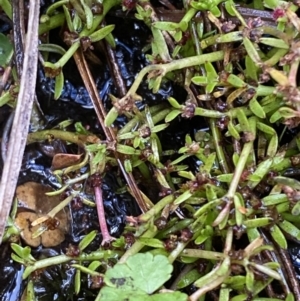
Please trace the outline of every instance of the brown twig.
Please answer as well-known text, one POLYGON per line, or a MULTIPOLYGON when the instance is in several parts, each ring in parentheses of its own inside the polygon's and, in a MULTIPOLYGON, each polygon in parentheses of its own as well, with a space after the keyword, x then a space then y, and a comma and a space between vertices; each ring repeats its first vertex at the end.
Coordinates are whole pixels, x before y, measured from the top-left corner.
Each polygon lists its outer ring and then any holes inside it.
POLYGON ((127 91, 126 86, 123 79, 119 66, 119 65, 116 59, 115 52, 110 45, 106 42, 104 42, 105 44, 105 50, 106 50, 108 65, 109 63, 111 73, 115 82, 116 87, 118 91, 119 96, 122 97, 126 95, 127 91))
POLYGON ((25 34, 24 23, 24 1, 22 0, 13 0, 12 7, 13 5, 13 29, 14 47, 15 63, 17 70, 19 78, 21 77, 23 61, 24 59, 24 38, 25 34))
MULTIPOLYGON (((99 121, 108 141, 111 142, 116 142, 115 134, 112 128, 107 128, 104 123, 104 120, 106 116, 106 113, 99 95, 93 78, 83 54, 81 50, 79 50, 74 54, 74 58, 86 88, 90 96, 92 101, 99 121)), ((132 193, 140 208, 143 213, 149 209, 144 201, 140 191, 136 183, 132 173, 127 173, 124 167, 123 163, 119 157, 119 155, 115 150, 115 154, 114 154, 122 173, 132 193)))
MULTIPOLYGON (((270 11, 253 9, 239 6, 237 9, 244 18, 246 22, 250 18, 255 18, 259 17, 268 25, 272 26, 276 26, 276 23, 270 11)), ((168 21, 177 23, 181 21, 186 11, 177 9, 173 10, 166 9, 162 7, 156 7, 155 10, 159 21, 168 21)), ((110 15, 123 18, 128 18, 135 19, 134 13, 130 12, 124 12, 120 10, 110 11, 109 14, 110 15)), ((227 21, 238 22, 237 18, 229 16, 225 11, 226 17, 227 21)))
POLYGON ((28 29, 26 38, 25 53, 23 67, 23 73, 21 78, 20 87, 17 103, 15 116, 12 128, 13 135, 10 138, 7 155, 7 159, 4 165, 0 186, 0 206, 1 210, 0 215, 0 241, 1 241, 5 230, 6 222, 11 206, 15 190, 22 161, 23 153, 25 148, 27 135, 30 122, 30 118, 34 97, 36 83, 38 48, 38 34, 39 14, 40 0, 31 0, 29 6, 29 12, 28 29))
POLYGON ((287 279, 290 284, 290 286, 295 298, 295 300, 300 300, 300 287, 299 282, 296 276, 295 270, 292 263, 289 255, 287 250, 281 249, 283 248, 278 248, 278 252, 280 257, 281 257, 281 263, 282 261, 284 263, 284 267, 286 271, 287 275, 287 279))

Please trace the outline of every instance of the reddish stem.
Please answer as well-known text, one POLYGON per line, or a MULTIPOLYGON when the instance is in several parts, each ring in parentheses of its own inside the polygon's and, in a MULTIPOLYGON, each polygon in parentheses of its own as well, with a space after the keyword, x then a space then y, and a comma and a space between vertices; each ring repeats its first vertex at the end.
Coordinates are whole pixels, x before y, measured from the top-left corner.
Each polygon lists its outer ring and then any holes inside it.
POLYGON ((99 222, 100 227, 102 235, 102 242, 101 244, 102 246, 106 244, 106 243, 110 243, 111 241, 115 240, 115 238, 111 236, 109 232, 107 227, 104 209, 102 193, 102 190, 100 186, 95 186, 94 189, 95 198, 96 202, 98 216, 99 222))

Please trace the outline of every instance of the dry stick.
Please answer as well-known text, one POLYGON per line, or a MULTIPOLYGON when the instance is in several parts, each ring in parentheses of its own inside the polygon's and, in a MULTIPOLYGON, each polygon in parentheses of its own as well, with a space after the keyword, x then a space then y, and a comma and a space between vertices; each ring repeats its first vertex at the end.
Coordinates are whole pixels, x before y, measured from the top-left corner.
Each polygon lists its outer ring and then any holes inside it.
POLYGON ((296 275, 295 270, 292 263, 287 250, 281 249, 283 248, 278 248, 277 250, 279 254, 279 255, 284 263, 284 267, 288 277, 287 276, 288 281, 290 284, 290 286, 295 298, 295 300, 300 300, 300 287, 299 282, 296 275))
MULTIPOLYGON (((112 142, 116 142, 115 134, 112 128, 107 128, 104 123, 104 118, 105 120, 106 113, 101 100, 98 93, 97 88, 94 81, 82 52, 78 50, 74 55, 74 58, 81 75, 84 76, 83 80, 86 88, 88 91, 92 101, 98 118, 102 128, 106 136, 108 141, 112 142)), ((125 179, 128 184, 131 191, 140 208, 143 213, 149 210, 148 209, 144 201, 140 191, 138 188, 133 176, 132 173, 127 173, 123 165, 122 161, 121 161, 117 152, 115 152, 115 156, 117 160, 119 167, 121 170, 125 179)))
MULTIPOLYGON (((22 68, 24 57, 24 47, 25 27, 24 18, 25 14, 24 9, 24 0, 13 0, 13 27, 14 49, 15 65, 16 65, 18 77, 20 80, 22 73, 22 68)), ((37 98, 35 93, 34 98, 34 102, 31 114, 31 128, 34 132, 41 129, 40 121, 43 115, 43 113, 38 102, 37 98)), ((14 114, 14 112, 11 113, 14 114)))
MULTIPOLYGON (((23 59, 24 61, 24 41, 23 36, 25 36, 24 25, 24 4, 23 0, 13 0, 12 6, 13 10, 13 29, 14 51, 14 61, 18 74, 18 78, 21 78, 23 59)), ((10 134, 15 114, 14 108, 8 118, 4 127, 3 132, 1 144, 1 153, 2 161, 5 162, 7 155, 7 148, 10 134)))
POLYGON ((279 263, 280 267, 278 271, 282 279, 281 284, 283 289, 286 294, 290 293, 292 291, 297 300, 300 300, 300 289, 298 281, 296 277, 295 272, 291 264, 290 260, 281 254, 281 249, 276 242, 272 238, 266 230, 260 230, 259 232, 264 239, 265 243, 273 247, 272 251, 265 250, 263 253, 270 261, 277 262, 279 263))
POLYGON ((124 97, 126 95, 127 91, 127 89, 120 71, 119 65, 116 59, 115 52, 109 44, 105 41, 105 47, 107 55, 107 59, 110 66, 111 72, 115 81, 115 84, 118 91, 118 93, 120 97, 124 97))
POLYGON ((24 151, 26 143, 26 139, 30 122, 30 118, 34 97, 36 82, 37 67, 38 47, 38 31, 40 0, 30 0, 29 9, 28 31, 26 38, 25 54, 23 66, 23 73, 21 78, 20 87, 12 130, 13 135, 10 138, 7 155, 7 159, 4 165, 0 186, 0 206, 1 210, 0 215, 0 240, 1 242, 5 229, 6 221, 8 217, 14 195, 22 160, 22 155, 24 151))
POLYGON ((22 0, 13 0, 13 29, 14 49, 15 63, 17 70, 18 76, 20 79, 22 72, 22 66, 24 58, 24 41, 23 37, 25 36, 24 23, 24 1, 22 0))

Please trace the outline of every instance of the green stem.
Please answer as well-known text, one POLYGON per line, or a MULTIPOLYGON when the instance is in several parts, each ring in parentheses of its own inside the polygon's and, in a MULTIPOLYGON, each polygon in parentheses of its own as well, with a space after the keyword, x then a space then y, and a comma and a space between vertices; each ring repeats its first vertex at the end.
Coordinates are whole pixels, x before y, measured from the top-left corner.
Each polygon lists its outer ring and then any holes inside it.
MULTIPOLYGON (((154 124, 158 123, 160 121, 165 118, 164 114, 166 113, 166 115, 172 110, 168 108, 166 110, 164 104, 158 104, 160 105, 156 105, 149 108, 150 114, 153 115, 152 118, 154 124), (163 118, 161 117, 164 116, 163 118)), ((118 135, 119 135, 130 132, 131 131, 133 127, 135 127, 138 122, 141 121, 141 116, 145 121, 145 111, 141 111, 139 115, 135 115, 130 121, 125 124, 125 126, 118 131, 118 135)))
POLYGON ((278 38, 279 39, 281 39, 289 45, 290 43, 290 38, 287 34, 282 31, 277 29, 276 27, 268 26, 261 27, 265 35, 266 34, 271 35, 278 38))
POLYGON ((227 112, 222 112, 211 110, 205 109, 198 107, 196 107, 194 115, 196 116, 200 116, 210 118, 221 118, 227 116, 227 112))
POLYGON ((69 3, 70 2, 72 1, 70 0, 62 0, 58 1, 49 6, 46 12, 46 13, 48 16, 53 14, 57 8, 58 8, 64 5, 69 3))
POLYGON ((213 35, 201 41, 200 46, 201 44, 201 49, 204 49, 210 46, 222 43, 227 43, 239 41, 242 41, 243 38, 242 31, 234 31, 236 32, 232 32, 225 34, 221 34, 213 35))
POLYGON ((250 133, 254 135, 253 136, 249 142, 245 143, 235 170, 234 173, 233 178, 228 191, 227 196, 230 199, 234 197, 237 188, 239 183, 239 181, 243 171, 244 171, 245 165, 250 154, 253 149, 253 144, 255 139, 256 129, 256 119, 257 118, 253 117, 249 119, 249 123, 250 133))
POLYGON ((44 259, 37 261, 32 265, 27 267, 26 268, 23 274, 23 279, 25 279, 33 272, 39 269, 43 269, 46 268, 50 266, 62 264, 71 261, 91 261, 103 259, 114 258, 118 258, 121 254, 121 253, 117 251, 106 250, 104 251, 96 251, 89 254, 81 254, 80 256, 76 257, 72 257, 65 255, 60 255, 44 259))
POLYGON ((109 11, 111 8, 117 5, 121 4, 121 0, 104 0, 103 3, 103 13, 100 15, 95 15, 94 18, 92 27, 89 29, 86 28, 80 33, 80 37, 88 36, 94 32, 99 26, 100 24, 103 20, 105 16, 109 11))
POLYGON ((288 51, 287 49, 283 49, 279 48, 279 50, 278 48, 274 55, 272 55, 269 59, 264 62, 264 64, 271 67, 272 66, 276 65, 280 60, 288 51))
POLYGON ((54 64, 56 68, 62 68, 69 60, 74 54, 80 46, 80 41, 78 40, 75 42, 74 42, 64 55, 60 58, 61 59, 54 64))
POLYGON ((189 9, 184 16, 181 21, 181 22, 185 22, 187 23, 191 21, 191 20, 197 12, 197 10, 193 8, 189 8, 189 9))
POLYGON ((138 221, 141 222, 146 222, 156 215, 167 205, 173 202, 174 200, 174 196, 172 195, 168 195, 162 199, 150 209, 150 210, 138 217, 138 221))
POLYGON ((64 255, 58 255, 60 256, 56 256, 40 260, 36 262, 31 266, 26 267, 26 268, 23 274, 23 279, 26 279, 30 274, 36 270, 41 269, 54 265, 65 263, 73 259, 75 259, 74 258, 64 255))
POLYGON ((168 257, 169 262, 172 264, 184 250, 185 247, 187 246, 188 242, 178 242, 177 246, 176 247, 170 254, 168 257))
POLYGON ((64 13, 58 13, 58 14, 51 16, 49 20, 44 23, 41 23, 39 26, 39 35, 44 35, 42 34, 46 33, 55 28, 62 26, 65 20, 65 16, 64 13))
POLYGON ((50 139, 58 139, 72 143, 78 144, 79 145, 83 145, 87 143, 101 143, 100 139, 96 136, 92 135, 84 135, 72 132, 70 132, 59 130, 54 130, 50 129, 52 130, 47 130, 36 132, 35 132, 28 134, 27 143, 27 145, 32 143, 39 142, 50 139))
POLYGON ((230 173, 230 169, 229 169, 225 155, 222 147, 221 146, 221 136, 220 131, 217 127, 216 125, 216 121, 213 119, 211 119, 209 120, 210 124, 210 128, 212 133, 213 139, 215 146, 219 164, 223 173, 226 174, 230 173))
MULTIPOLYGON (((144 246, 141 242, 137 240, 131 247, 131 248, 126 251, 123 255, 118 262, 119 263, 125 263, 129 257, 138 253, 144 246)), ((150 228, 140 237, 147 238, 152 238, 156 235, 157 231, 157 227, 155 226, 150 226, 150 228)))
POLYGON ((164 75, 169 72, 176 70, 190 67, 203 64, 206 62, 213 62, 221 60, 224 58, 224 51, 217 51, 212 53, 195 56, 190 57, 172 61, 172 62, 165 64, 158 64, 150 65, 142 69, 136 78, 133 84, 127 93, 125 97, 126 98, 136 94, 136 92, 142 81, 145 75, 152 71, 160 71, 162 75, 164 75))
POLYGON ((223 253, 211 251, 195 249, 188 249, 188 248, 183 250, 182 255, 188 257, 196 258, 200 258, 210 260, 222 260, 227 256, 223 254, 223 253))

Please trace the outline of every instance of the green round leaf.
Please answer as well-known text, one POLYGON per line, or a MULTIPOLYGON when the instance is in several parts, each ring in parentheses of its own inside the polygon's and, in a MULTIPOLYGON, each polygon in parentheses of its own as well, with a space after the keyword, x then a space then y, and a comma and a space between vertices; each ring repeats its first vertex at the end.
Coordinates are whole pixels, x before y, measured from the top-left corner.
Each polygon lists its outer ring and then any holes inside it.
MULTIPOLYGON (((122 295, 122 291, 135 290, 151 294, 161 287, 168 279, 170 279, 173 267, 168 261, 167 257, 160 255, 154 256, 150 253, 139 253, 132 256, 128 259, 126 263, 122 264, 117 264, 111 269, 107 271, 106 275, 106 279, 111 283, 115 285, 121 292, 120 296, 122 295)), ((121 300, 123 299, 117 298, 113 300, 121 300)))

